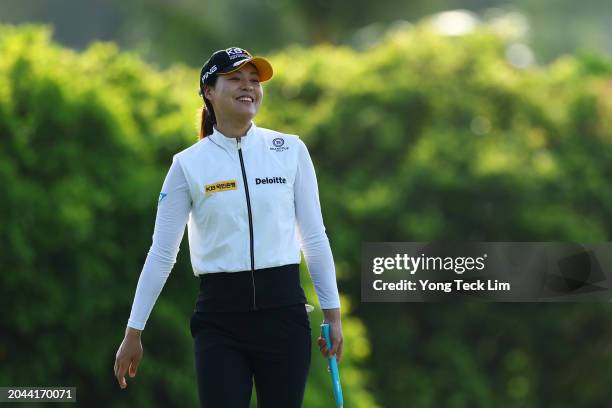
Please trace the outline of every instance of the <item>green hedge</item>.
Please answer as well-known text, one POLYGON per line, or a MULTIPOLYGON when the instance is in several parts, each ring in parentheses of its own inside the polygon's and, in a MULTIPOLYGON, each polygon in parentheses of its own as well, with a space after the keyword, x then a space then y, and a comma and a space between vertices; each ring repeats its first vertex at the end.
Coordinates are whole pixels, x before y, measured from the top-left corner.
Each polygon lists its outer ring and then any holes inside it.
MULTIPOLYGON (((333 247, 343 304, 346 358, 341 367, 348 407, 381 407, 604 406, 608 401, 610 355, 606 351, 607 338, 612 335, 608 305, 466 305, 360 304, 360 246, 363 241, 479 240, 488 241, 609 241, 612 222, 612 199, 608 183, 612 175, 611 62, 597 55, 568 56, 547 67, 516 68, 505 61, 506 41, 485 29, 460 37, 441 37, 423 25, 393 33, 364 53, 325 45, 309 49, 293 46, 271 56, 276 78, 265 85, 264 103, 256 124, 300 135, 308 145, 316 165, 326 226, 333 247)), ((196 141, 197 69, 178 65, 162 72, 108 43, 97 43, 79 54, 51 43, 49 29, 37 26, 1 26, 0 37, 0 183, 2 187, 0 241, 0 304, 4 318, 0 320, 0 384, 15 385, 77 385, 80 404, 91 406, 196 406, 195 374, 188 323, 198 289, 189 264, 186 237, 177 262, 143 334, 144 358, 139 374, 124 391, 118 389, 112 373, 113 358, 123 334, 140 270, 151 242, 157 196, 173 154, 196 141)), ((328 407, 332 396, 323 361, 315 346, 304 407, 328 407)), ((301 277, 311 303, 317 301, 305 268, 301 277)), ((314 343, 321 314, 311 315, 314 343)))
MULTIPOLYGON (((177 66, 161 73, 141 61, 137 56, 120 52, 113 44, 95 44, 80 55, 50 42, 50 29, 33 26, 2 26, 0 36, 0 180, 4 193, 1 202, 0 257, 3 316, 0 343, 0 383, 19 385, 77 385, 79 404, 90 406, 196 406, 197 398, 189 320, 198 289, 189 264, 186 235, 179 259, 143 334, 144 358, 137 378, 129 380, 128 391, 119 390, 112 372, 114 356, 123 335, 140 271, 150 245, 158 194, 173 155, 197 140, 195 124, 198 105, 196 69, 177 66)), ((364 372, 355 365, 367 356, 368 344, 361 321, 347 315, 344 326, 347 334, 364 338, 348 348, 355 348, 343 364, 348 402, 357 407, 375 406, 365 384, 364 372)), ((308 407, 326 406, 333 397, 322 357, 314 353, 306 399, 308 407)), ((315 339, 322 316, 319 312, 311 317, 315 339)), ((305 271, 303 280, 312 302, 316 298, 305 271)))
MULTIPOLYGON (((440 37, 424 25, 391 34, 381 43, 362 53, 325 46, 312 49, 291 48, 273 58, 279 74, 270 84, 270 103, 265 118, 304 136, 316 162, 325 216, 339 270, 341 288, 358 302, 360 294, 360 242, 368 241, 472 240, 477 241, 609 241, 612 229, 612 199, 608 181, 612 178, 612 63, 608 57, 589 55, 563 57, 551 65, 518 69, 506 61, 507 42, 486 28, 462 37, 440 37)), ((354 313, 364 320, 373 346, 368 367, 374 371, 374 391, 382 406, 445 407, 559 407, 608 405, 611 358, 605 349, 612 332, 609 305, 491 305, 359 304, 354 313)))

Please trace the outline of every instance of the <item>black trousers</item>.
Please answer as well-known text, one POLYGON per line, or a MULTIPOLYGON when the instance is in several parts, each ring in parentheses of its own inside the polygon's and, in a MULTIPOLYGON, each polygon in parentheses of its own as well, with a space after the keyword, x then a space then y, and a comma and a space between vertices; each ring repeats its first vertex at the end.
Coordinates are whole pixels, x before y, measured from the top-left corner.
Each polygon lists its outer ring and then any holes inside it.
POLYGON ((191 318, 190 327, 194 342, 195 360, 199 399, 202 408, 249 408, 253 382, 256 390, 258 408, 301 408, 311 359, 311 331, 309 319, 303 302, 291 305, 247 311, 228 312, 204 311, 195 310, 191 318))

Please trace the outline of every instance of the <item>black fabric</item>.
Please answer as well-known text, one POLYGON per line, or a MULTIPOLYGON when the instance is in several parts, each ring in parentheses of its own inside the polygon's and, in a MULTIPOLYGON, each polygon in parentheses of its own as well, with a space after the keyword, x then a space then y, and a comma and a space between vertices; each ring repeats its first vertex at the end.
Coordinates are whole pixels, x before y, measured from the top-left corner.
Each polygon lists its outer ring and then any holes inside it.
POLYGON ((289 264, 283 266, 259 269, 253 271, 209 273, 200 276, 200 292, 196 302, 195 310, 205 312, 209 311, 222 312, 237 312, 264 309, 301 303, 306 303, 306 298, 303 289, 300 284, 299 271, 299 264, 289 264))
POLYGON ((195 363, 197 375, 198 394, 201 408, 248 408, 254 382, 257 398, 258 408, 300 408, 302 404, 311 358, 311 332, 310 323, 303 303, 294 305, 243 312, 206 312, 194 311, 190 324, 191 333, 194 341, 195 363))

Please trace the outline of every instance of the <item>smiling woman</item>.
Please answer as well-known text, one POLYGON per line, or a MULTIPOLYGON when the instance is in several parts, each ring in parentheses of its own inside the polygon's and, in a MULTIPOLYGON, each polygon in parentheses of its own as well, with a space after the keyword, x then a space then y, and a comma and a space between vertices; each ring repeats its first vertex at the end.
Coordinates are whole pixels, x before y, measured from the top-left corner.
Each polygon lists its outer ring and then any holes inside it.
POLYGON ((263 93, 257 69, 251 63, 247 63, 231 73, 220 75, 214 87, 206 85, 205 90, 205 97, 212 105, 216 115, 218 127, 223 125, 226 129, 220 128, 219 130, 226 135, 238 134, 243 135, 245 129, 227 129, 228 125, 244 123, 246 118, 250 120, 257 112, 262 101, 263 93))
POLYGON ((302 250, 326 321, 330 326, 332 347, 329 351, 321 336, 318 340, 323 356, 335 355, 341 361, 343 345, 339 297, 332 254, 322 217, 315 171, 306 145, 297 136, 257 127, 253 121, 263 100, 262 83, 273 77, 272 65, 265 59, 253 56, 245 50, 233 47, 215 52, 201 69, 199 87, 203 102, 199 141, 175 155, 160 194, 152 244, 139 279, 125 337, 116 355, 115 374, 121 387, 128 387, 124 377, 127 369, 133 378, 142 357, 140 334, 175 262, 186 224, 188 228, 190 254, 194 275, 200 278, 200 289, 190 323, 194 346, 198 391, 202 407, 248 407, 254 380, 259 407, 301 407, 311 359, 311 331, 305 296, 298 276, 302 250), (283 380, 282 388, 278 386, 279 375, 283 380))
POLYGON ((200 79, 200 94, 204 100, 204 105, 201 112, 201 126, 199 137, 201 139, 213 133, 213 125, 216 124, 220 131, 227 136, 244 135, 246 129, 227 128, 239 123, 248 123, 257 113, 263 97, 261 83, 270 79, 274 73, 271 64, 264 58, 252 56, 245 50, 235 47, 215 52, 201 70, 200 79))

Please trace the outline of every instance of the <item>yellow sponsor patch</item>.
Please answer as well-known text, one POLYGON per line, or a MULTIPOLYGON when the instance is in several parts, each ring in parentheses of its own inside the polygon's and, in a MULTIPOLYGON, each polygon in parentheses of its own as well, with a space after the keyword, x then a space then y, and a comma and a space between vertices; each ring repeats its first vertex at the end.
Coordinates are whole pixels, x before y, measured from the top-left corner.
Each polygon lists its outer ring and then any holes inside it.
POLYGON ((233 190, 237 190, 237 185, 236 180, 227 180, 205 185, 205 194, 208 195, 219 192, 233 190))

